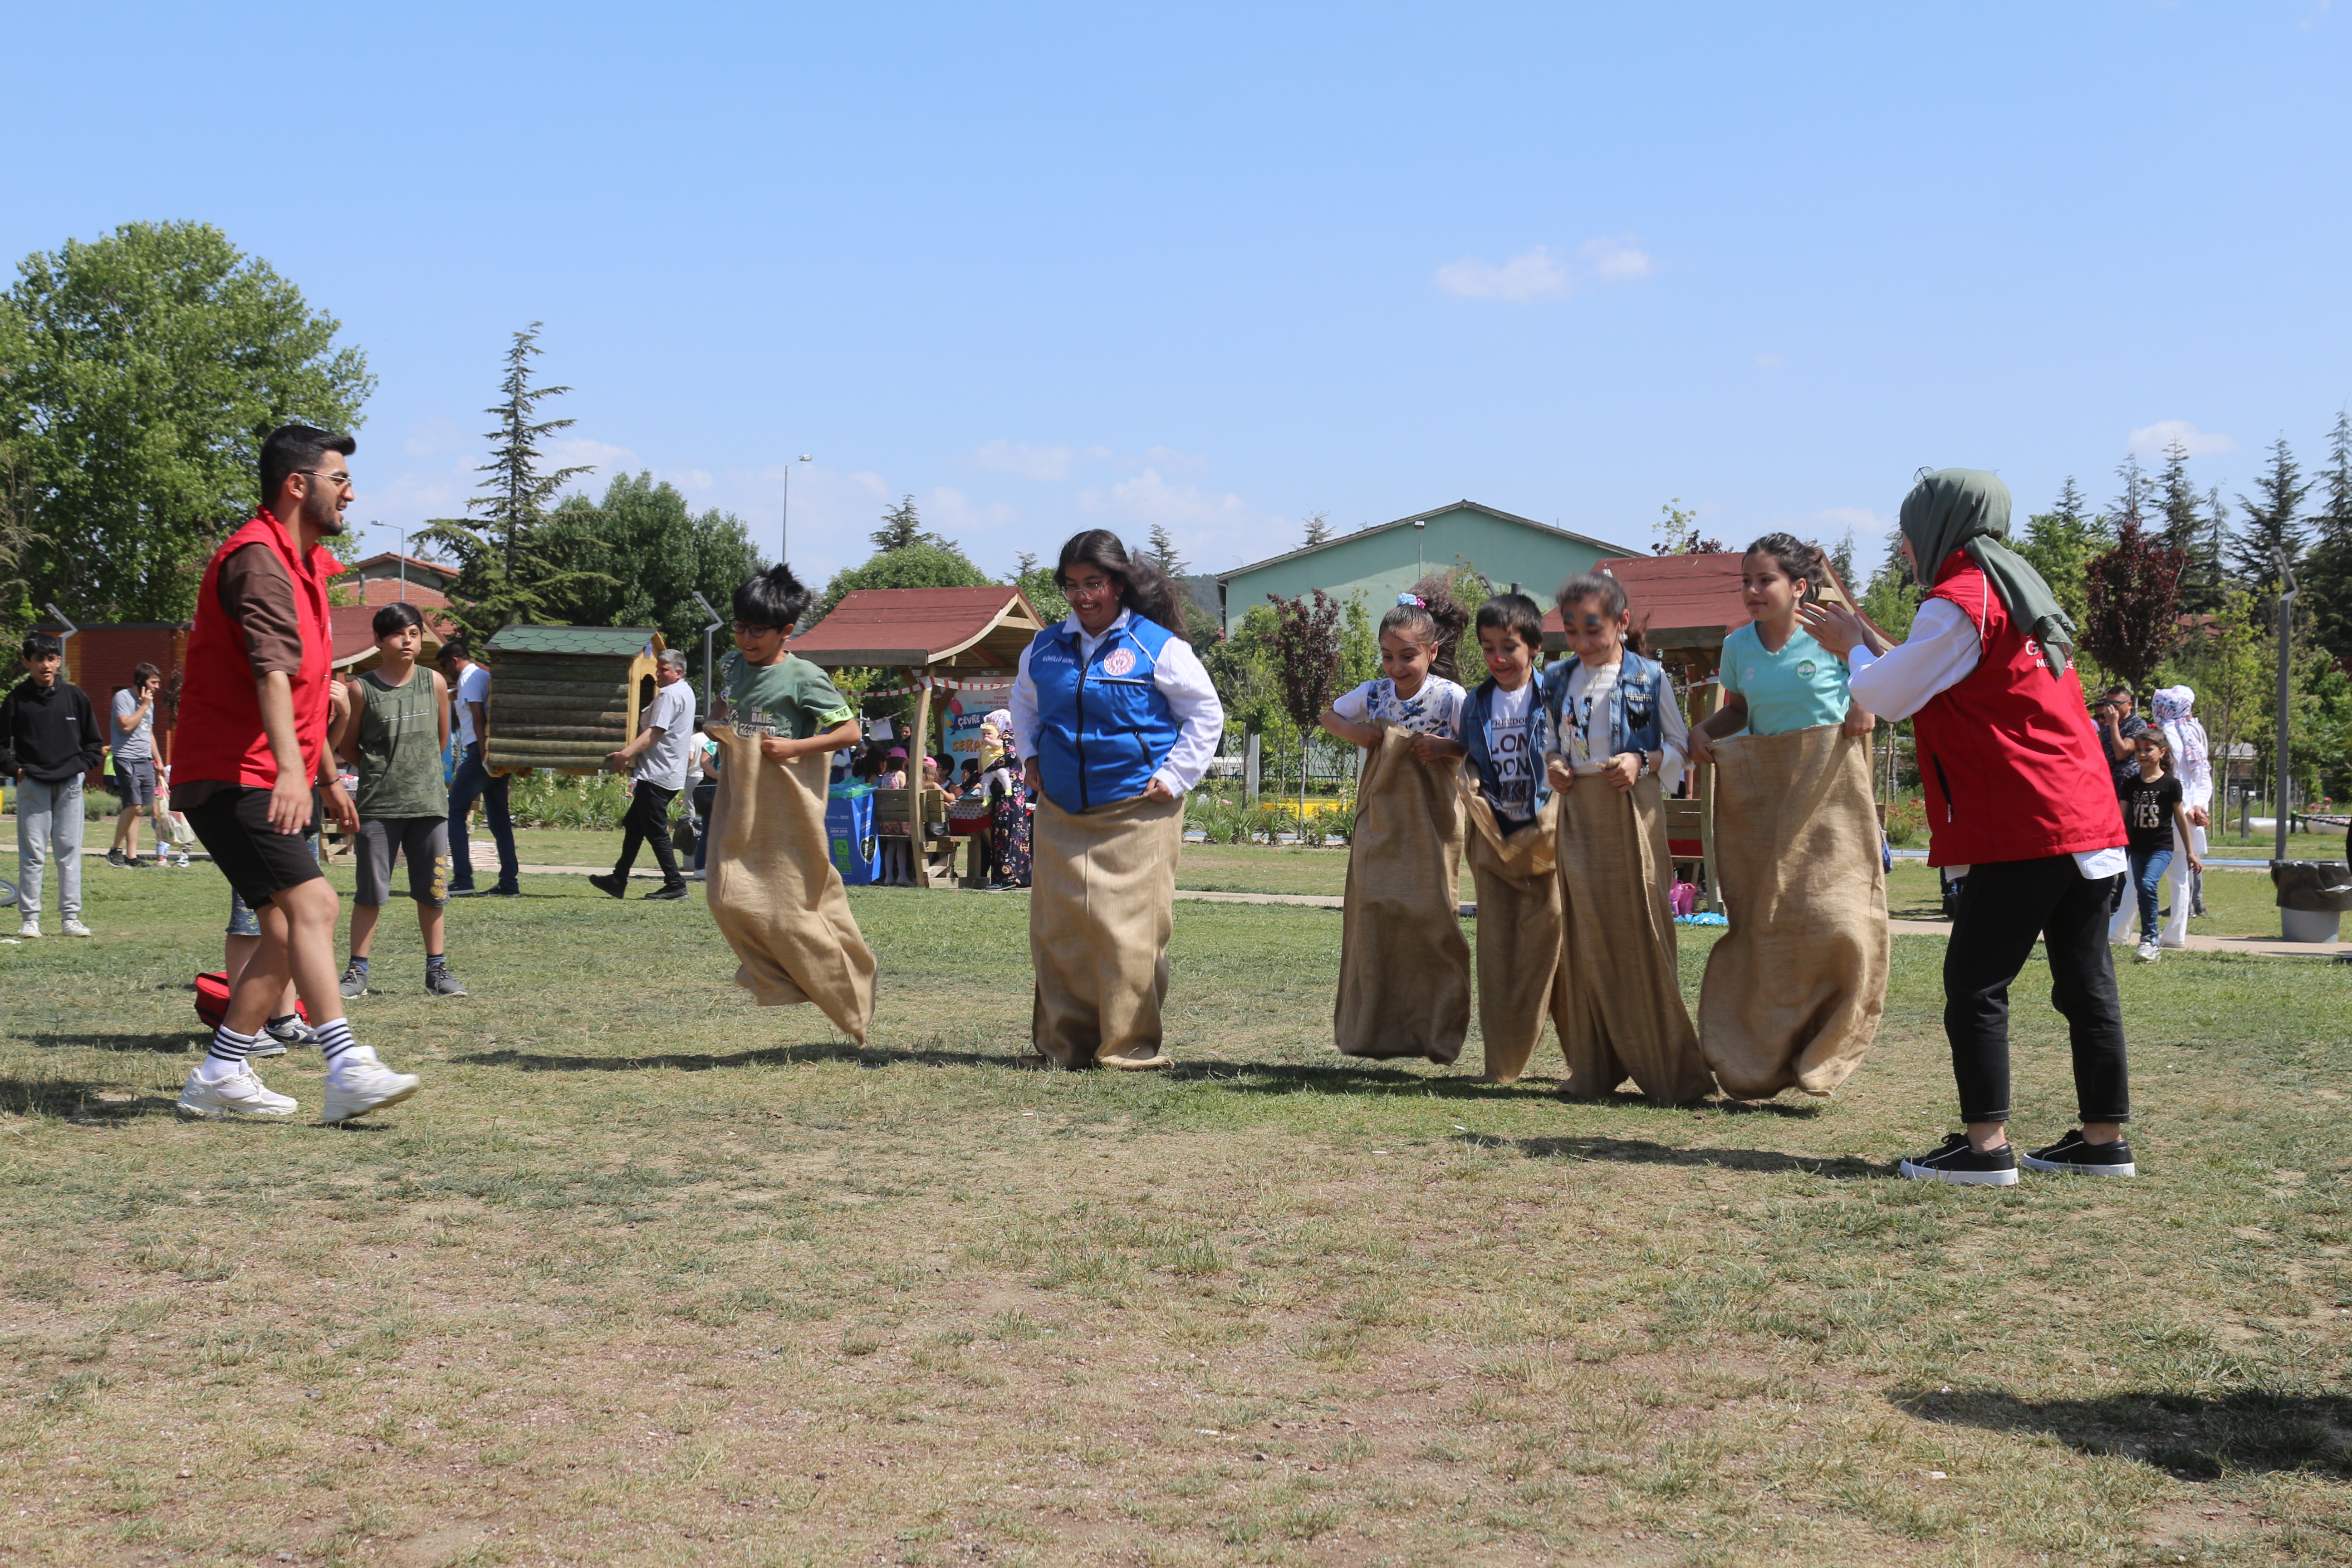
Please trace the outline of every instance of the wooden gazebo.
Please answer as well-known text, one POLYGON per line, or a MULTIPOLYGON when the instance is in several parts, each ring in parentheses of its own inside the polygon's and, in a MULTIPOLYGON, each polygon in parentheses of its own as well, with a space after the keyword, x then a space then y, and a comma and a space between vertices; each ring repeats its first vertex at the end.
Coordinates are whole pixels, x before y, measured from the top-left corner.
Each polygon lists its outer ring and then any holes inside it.
POLYGON ((634 739, 655 687, 654 667, 666 644, 658 631, 644 628, 514 625, 505 626, 491 637, 484 650, 492 679, 488 707, 489 734, 484 761, 488 772, 500 774, 542 769, 575 773, 605 772, 604 756, 634 739))
MULTIPOLYGON (((1669 676, 1690 693, 1685 718, 1694 725, 1717 711, 1722 700, 1718 677, 1724 641, 1732 631, 1750 622, 1741 594, 1742 552, 1723 552, 1629 558, 1601 563, 1596 569, 1615 577, 1626 593, 1633 626, 1643 630, 1650 654, 1666 666, 1669 676)), ((1719 908, 1719 889, 1714 868, 1713 770, 1696 770, 1692 796, 1665 802, 1670 853, 1678 866, 1702 869, 1706 908, 1719 908)), ((1824 581, 1817 586, 1816 596, 1860 611, 1832 566, 1824 561, 1824 581)), ((1544 618, 1547 652, 1564 653, 1567 646, 1559 611, 1555 607, 1544 618)))
POLYGON ((847 594, 816 626, 787 645, 792 653, 825 668, 876 668, 899 673, 913 698, 907 790, 893 803, 877 799, 877 819, 904 820, 913 844, 922 846, 917 886, 947 885, 953 844, 932 833, 930 824, 944 818, 944 799, 936 789, 926 791, 919 757, 929 752, 933 690, 962 680, 1011 681, 1022 653, 1044 625, 1017 587, 988 586, 862 590, 847 594))

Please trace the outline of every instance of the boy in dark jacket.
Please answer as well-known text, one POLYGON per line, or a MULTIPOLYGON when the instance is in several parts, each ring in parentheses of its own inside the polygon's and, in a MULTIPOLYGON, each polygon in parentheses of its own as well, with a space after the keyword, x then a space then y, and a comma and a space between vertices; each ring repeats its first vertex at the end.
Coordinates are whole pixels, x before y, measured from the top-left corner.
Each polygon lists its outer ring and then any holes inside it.
POLYGON ((79 918, 84 775, 99 763, 106 739, 86 694, 59 678, 64 645, 52 634, 36 632, 26 637, 21 652, 29 675, 0 700, 0 769, 16 781, 22 939, 39 938, 42 870, 53 852, 58 858, 58 892, 63 933, 73 938, 92 934, 79 918))

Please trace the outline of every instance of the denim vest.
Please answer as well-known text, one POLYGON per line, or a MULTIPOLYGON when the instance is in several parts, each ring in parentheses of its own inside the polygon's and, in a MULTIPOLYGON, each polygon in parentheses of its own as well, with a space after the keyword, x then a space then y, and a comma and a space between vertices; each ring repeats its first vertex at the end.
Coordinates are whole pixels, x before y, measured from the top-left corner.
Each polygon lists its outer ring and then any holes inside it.
MULTIPOLYGON (((1648 752, 1663 751, 1663 703, 1674 700, 1661 664, 1626 647, 1622 652, 1617 680, 1611 698, 1609 755, 1635 751, 1648 752)), ((1573 654, 1542 671, 1540 699, 1562 750, 1576 726, 1563 711, 1570 676, 1580 662, 1573 654)))
MULTIPOLYGON (((1465 701, 1460 721, 1460 736, 1482 794, 1491 803, 1496 801, 1500 779, 1493 755, 1492 710, 1498 685, 1491 677, 1475 689, 1465 701)), ((1534 784, 1533 812, 1539 813, 1549 794, 1545 757, 1550 750, 1554 730, 1539 685, 1529 709, 1527 739, 1534 784)))
POLYGON ((1058 623, 1039 632, 1031 644, 1027 670, 1037 695, 1037 759, 1045 794, 1056 806, 1074 814, 1140 795, 1173 748, 1181 730, 1155 681, 1157 661, 1174 633, 1144 616, 1130 615, 1126 625, 1108 633, 1081 667, 1079 636, 1072 623, 1058 623))

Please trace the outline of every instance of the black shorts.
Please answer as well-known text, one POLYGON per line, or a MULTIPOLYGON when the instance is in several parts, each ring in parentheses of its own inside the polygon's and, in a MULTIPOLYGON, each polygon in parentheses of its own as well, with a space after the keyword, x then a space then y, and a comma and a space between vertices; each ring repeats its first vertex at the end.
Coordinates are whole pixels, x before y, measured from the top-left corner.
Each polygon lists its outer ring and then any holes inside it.
POLYGON ((183 813, 215 865, 247 905, 256 910, 271 902, 275 893, 323 876, 310 842, 300 833, 280 834, 268 821, 270 790, 251 787, 225 788, 183 813))

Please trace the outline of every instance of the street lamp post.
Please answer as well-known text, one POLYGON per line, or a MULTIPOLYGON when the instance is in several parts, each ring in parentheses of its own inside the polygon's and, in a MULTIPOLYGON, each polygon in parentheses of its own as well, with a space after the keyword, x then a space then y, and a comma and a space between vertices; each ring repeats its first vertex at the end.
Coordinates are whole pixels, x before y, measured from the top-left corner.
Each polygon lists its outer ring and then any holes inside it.
MULTIPOLYGON (((782 524, 780 530, 780 563, 788 559, 789 521, 789 498, 790 479, 793 469, 793 465, 788 463, 785 472, 782 524)), ((795 460, 799 463, 808 463, 813 460, 811 455, 802 453, 795 460)))
POLYGON ((2289 798, 2292 784, 2290 750, 2291 680, 2291 637, 2293 605, 2299 593, 2291 563, 2283 551, 2273 555, 2282 576, 2282 590, 2277 605, 2277 629, 2274 838, 2275 860, 2286 859, 2290 821, 2289 798))

